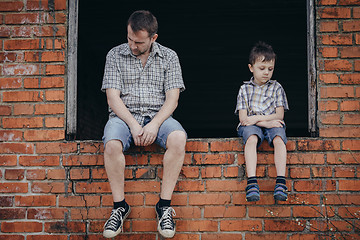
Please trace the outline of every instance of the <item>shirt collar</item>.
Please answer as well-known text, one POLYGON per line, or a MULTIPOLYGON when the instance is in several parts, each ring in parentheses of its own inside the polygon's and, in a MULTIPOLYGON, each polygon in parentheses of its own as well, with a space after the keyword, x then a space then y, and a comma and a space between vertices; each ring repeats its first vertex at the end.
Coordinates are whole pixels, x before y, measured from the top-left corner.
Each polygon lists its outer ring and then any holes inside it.
MULTIPOLYGON (((251 77, 250 81, 245 82, 251 84, 255 86, 260 86, 254 82, 254 77, 251 77)), ((267 81, 264 85, 270 85, 276 82, 276 80, 271 80, 267 81)))
MULTIPOLYGON (((152 45, 150 55, 153 56, 156 54, 157 54, 161 57, 163 57, 163 53, 161 51, 159 47, 159 44, 156 42, 155 41, 152 45)), ((124 55, 128 55, 135 56, 132 53, 128 44, 126 44, 126 47, 120 50, 120 54, 124 55)))

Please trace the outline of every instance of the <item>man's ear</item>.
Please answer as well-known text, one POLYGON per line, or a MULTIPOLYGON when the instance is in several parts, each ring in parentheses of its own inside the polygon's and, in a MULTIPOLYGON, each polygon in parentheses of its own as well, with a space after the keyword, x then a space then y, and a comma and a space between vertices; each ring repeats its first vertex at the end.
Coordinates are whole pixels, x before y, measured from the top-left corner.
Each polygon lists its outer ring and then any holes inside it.
POLYGON ((154 34, 154 35, 155 36, 151 37, 151 41, 152 43, 155 42, 158 37, 158 34, 154 34))
POLYGON ((253 72, 253 66, 250 64, 248 64, 248 65, 250 72, 253 72))

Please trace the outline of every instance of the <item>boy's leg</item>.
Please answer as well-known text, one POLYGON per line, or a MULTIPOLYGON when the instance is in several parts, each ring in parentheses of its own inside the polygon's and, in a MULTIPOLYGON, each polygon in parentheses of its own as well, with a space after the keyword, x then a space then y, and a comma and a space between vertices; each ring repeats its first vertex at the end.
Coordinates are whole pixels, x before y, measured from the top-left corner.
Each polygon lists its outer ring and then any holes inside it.
POLYGON ((247 176, 248 178, 252 177, 256 177, 257 156, 257 149, 258 139, 257 135, 252 135, 247 139, 244 150, 244 155, 245 159, 247 176))
POLYGON ((276 168, 277 176, 283 176, 285 177, 286 172, 286 168, 287 152, 285 143, 283 141, 280 136, 276 136, 273 141, 274 149, 274 160, 276 168))
POLYGON ((131 134, 126 124, 118 118, 111 118, 105 126, 103 139, 105 147, 104 158, 104 164, 112 192, 114 207, 108 220, 104 226, 103 236, 107 238, 112 238, 122 232, 123 223, 130 212, 130 206, 125 202, 124 193, 124 181, 125 161, 125 157, 123 153, 124 145, 126 149, 130 146, 131 138, 131 134))
POLYGON ((158 230, 161 235, 166 238, 170 238, 174 236, 175 232, 175 223, 172 217, 175 212, 170 205, 173 192, 184 161, 185 153, 185 148, 187 137, 185 130, 182 127, 176 120, 170 117, 160 126, 158 136, 156 140, 158 144, 166 149, 163 160, 163 176, 161 188, 160 199, 155 208, 158 219, 158 230))

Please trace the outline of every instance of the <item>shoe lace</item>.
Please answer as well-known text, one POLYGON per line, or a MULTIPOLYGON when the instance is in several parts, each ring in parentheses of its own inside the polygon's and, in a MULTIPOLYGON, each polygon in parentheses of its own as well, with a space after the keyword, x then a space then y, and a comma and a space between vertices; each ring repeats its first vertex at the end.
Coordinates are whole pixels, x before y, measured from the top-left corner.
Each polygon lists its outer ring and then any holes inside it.
POLYGON ((125 209, 122 207, 115 209, 112 210, 110 218, 107 220, 104 226, 105 229, 109 229, 116 230, 118 222, 120 222, 120 224, 123 220, 122 212, 125 212, 125 209))
POLYGON ((168 207, 163 213, 161 219, 159 221, 161 225, 164 229, 172 229, 173 227, 173 223, 172 216, 176 216, 176 212, 175 211, 172 207, 168 207))

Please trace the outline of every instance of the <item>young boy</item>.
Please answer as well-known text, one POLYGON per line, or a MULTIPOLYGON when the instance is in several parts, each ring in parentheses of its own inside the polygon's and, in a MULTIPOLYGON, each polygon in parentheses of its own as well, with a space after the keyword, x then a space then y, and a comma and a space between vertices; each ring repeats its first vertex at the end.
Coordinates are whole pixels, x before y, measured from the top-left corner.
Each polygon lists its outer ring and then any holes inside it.
POLYGON ((276 55, 271 46, 262 42, 258 42, 252 49, 250 53, 248 67, 253 74, 252 78, 241 86, 238 95, 235 113, 239 115, 240 122, 237 129, 239 136, 243 138, 245 146, 244 152, 248 179, 246 190, 246 201, 256 201, 260 200, 260 194, 256 176, 257 154, 257 148, 265 138, 269 142, 270 146, 274 147, 274 156, 277 175, 274 196, 274 200, 287 201, 287 190, 285 177, 286 165, 286 154, 287 156, 286 145, 287 139, 285 134, 284 111, 289 109, 287 100, 283 87, 276 81, 271 79, 274 70, 276 55))

